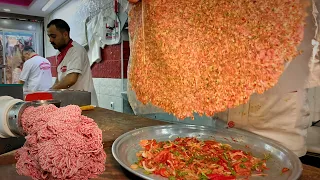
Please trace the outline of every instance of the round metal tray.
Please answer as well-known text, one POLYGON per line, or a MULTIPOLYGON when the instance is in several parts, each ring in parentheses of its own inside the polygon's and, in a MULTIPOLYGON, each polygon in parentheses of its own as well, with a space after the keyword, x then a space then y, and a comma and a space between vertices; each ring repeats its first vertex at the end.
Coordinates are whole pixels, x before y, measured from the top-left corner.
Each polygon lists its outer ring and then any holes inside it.
POLYGON ((271 159, 267 161, 267 167, 271 169, 264 171, 269 176, 261 177, 252 177, 249 179, 258 179, 264 180, 268 179, 275 180, 295 180, 299 178, 302 172, 302 165, 298 157, 292 152, 274 141, 262 137, 251 133, 235 129, 215 129, 212 127, 207 127, 191 125, 180 125, 153 126, 138 129, 125 133, 116 139, 112 146, 112 154, 119 164, 132 173, 144 179, 151 180, 162 180, 167 179, 160 176, 154 175, 146 175, 142 169, 134 170, 129 167, 137 161, 136 153, 142 149, 139 145, 140 140, 147 139, 154 139, 159 141, 172 140, 178 137, 196 137, 200 139, 214 139, 219 142, 230 144, 235 149, 239 149, 251 152, 255 157, 263 158, 265 153, 271 153, 271 159), (291 170, 283 174, 281 172, 284 167, 291 170))

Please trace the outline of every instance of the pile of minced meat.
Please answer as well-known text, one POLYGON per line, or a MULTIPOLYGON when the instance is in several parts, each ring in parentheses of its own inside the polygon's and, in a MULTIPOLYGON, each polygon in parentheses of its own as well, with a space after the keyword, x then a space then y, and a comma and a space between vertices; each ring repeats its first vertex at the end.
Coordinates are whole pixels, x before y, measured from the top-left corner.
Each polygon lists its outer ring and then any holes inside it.
POLYGON ((138 100, 144 104, 151 104, 181 119, 188 117, 193 117, 194 113, 201 115, 213 116, 215 113, 247 103, 251 95, 255 93, 261 94, 275 85, 285 69, 285 64, 301 53, 298 48, 304 37, 305 18, 309 1, 293 0, 195 0, 183 1, 179 0, 155 1, 147 1, 143 0, 131 7, 129 15, 130 51, 129 82, 138 100))
POLYGON ((29 176, 36 180, 43 179, 54 179, 61 180, 65 179, 76 180, 85 180, 97 177, 105 170, 105 165, 106 155, 103 149, 102 138, 102 132, 93 120, 85 116, 81 115, 81 109, 77 106, 71 105, 66 107, 58 108, 53 105, 45 105, 47 106, 29 107, 23 113, 21 121, 23 129, 27 133, 25 145, 17 151, 16 156, 17 162, 16 166, 17 172, 21 175, 29 176))

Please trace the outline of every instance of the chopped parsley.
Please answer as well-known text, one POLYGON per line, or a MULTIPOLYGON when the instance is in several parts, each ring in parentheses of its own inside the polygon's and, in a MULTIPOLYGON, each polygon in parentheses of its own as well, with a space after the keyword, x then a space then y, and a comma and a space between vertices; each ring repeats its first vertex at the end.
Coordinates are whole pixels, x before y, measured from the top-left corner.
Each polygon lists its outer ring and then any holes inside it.
POLYGON ((269 160, 271 158, 271 154, 269 152, 268 154, 264 154, 264 156, 263 160, 269 160))
POLYGON ((191 157, 187 162, 186 164, 188 165, 192 163, 194 159, 194 157, 191 157))
POLYGON ((152 172, 146 171, 144 171, 144 175, 145 174, 147 175, 152 174, 152 172))
POLYGON ((236 174, 236 173, 234 169, 232 168, 230 168, 231 173, 234 177, 236 174))
POLYGON ((244 169, 248 168, 246 167, 245 164, 240 164, 240 167, 244 169))
POLYGON ((202 172, 199 176, 199 179, 202 180, 208 180, 208 177, 203 173, 202 172))
POLYGON ((179 156, 181 154, 177 151, 173 151, 172 153, 176 156, 179 156))
POLYGON ((224 159, 228 161, 229 159, 226 153, 223 153, 223 157, 226 158, 224 159))
POLYGON ((212 161, 216 163, 217 162, 221 159, 217 157, 213 157, 215 158, 211 158, 212 161))
POLYGON ((197 160, 202 160, 206 157, 204 156, 199 156, 199 155, 195 157, 197 160))
POLYGON ((182 177, 188 174, 187 172, 183 172, 178 170, 176 170, 176 174, 180 177, 182 177))
POLYGON ((241 161, 243 162, 247 162, 249 160, 246 158, 242 158, 241 161))
POLYGON ((223 143, 220 147, 224 150, 229 150, 230 148, 228 145, 224 144, 223 143))

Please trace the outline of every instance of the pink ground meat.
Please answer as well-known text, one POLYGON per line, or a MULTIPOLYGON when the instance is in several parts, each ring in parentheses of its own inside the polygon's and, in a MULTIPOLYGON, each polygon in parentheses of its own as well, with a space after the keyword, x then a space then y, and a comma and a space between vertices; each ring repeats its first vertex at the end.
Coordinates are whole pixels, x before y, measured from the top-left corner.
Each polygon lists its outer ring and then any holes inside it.
POLYGON ((17 172, 21 175, 29 176, 36 180, 41 179, 54 179, 61 180, 65 179, 76 180, 84 180, 96 177, 105 170, 106 155, 103 148, 102 139, 102 132, 93 120, 85 116, 81 115, 81 109, 77 106, 71 105, 66 107, 58 108, 52 105, 36 107, 29 107, 23 113, 21 122, 24 130, 27 134, 26 138, 26 142, 23 147, 18 150, 16 154, 17 164, 16 163, 17 172))

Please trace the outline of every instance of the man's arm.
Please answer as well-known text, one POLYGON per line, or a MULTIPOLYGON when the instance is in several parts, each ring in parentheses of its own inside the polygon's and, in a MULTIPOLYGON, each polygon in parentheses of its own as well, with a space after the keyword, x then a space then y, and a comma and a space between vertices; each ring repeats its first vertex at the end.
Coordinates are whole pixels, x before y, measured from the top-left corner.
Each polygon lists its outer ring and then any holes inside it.
POLYGON ((59 82, 57 78, 56 81, 52 88, 50 89, 67 89, 76 83, 78 79, 79 75, 79 73, 71 73, 67 75, 60 81, 59 82))
POLYGON ((57 84, 58 84, 59 81, 57 76, 55 82, 53 85, 50 89, 51 89, 57 84))

